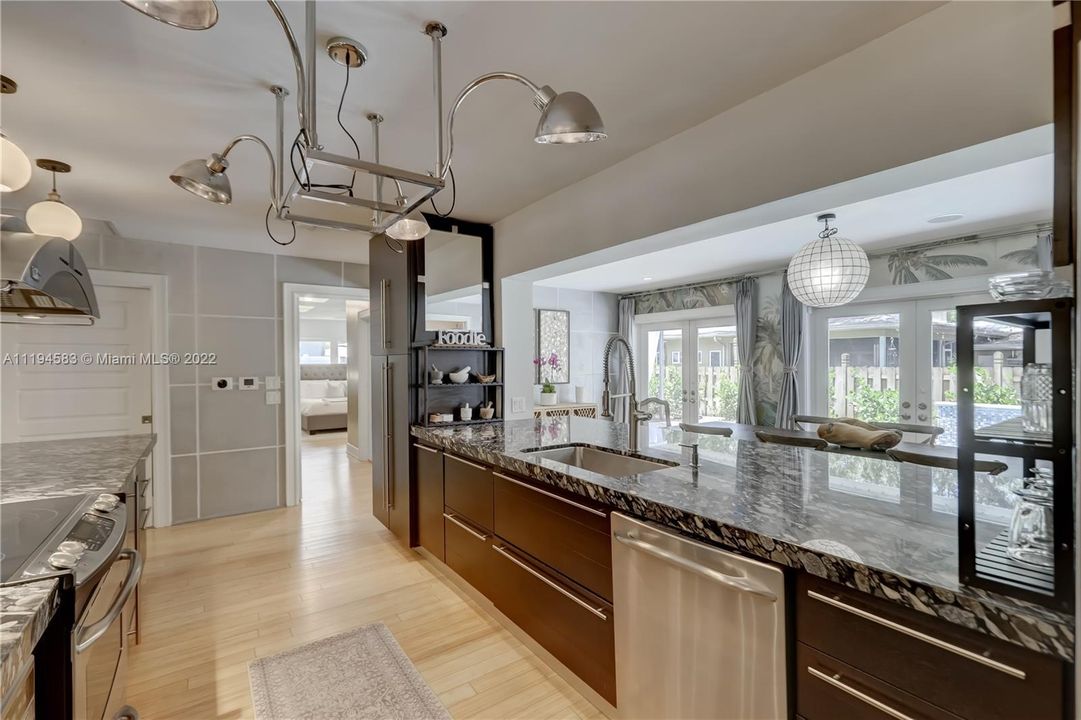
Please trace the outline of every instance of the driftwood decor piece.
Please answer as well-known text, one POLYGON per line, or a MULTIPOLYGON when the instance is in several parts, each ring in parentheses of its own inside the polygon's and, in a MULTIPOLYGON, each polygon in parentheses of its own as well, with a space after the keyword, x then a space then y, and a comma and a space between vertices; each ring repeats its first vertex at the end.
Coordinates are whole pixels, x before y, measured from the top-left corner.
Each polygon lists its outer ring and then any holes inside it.
POLYGON ((881 430, 870 425, 859 421, 852 423, 846 421, 825 423, 818 426, 817 431, 818 436, 824 440, 843 447, 882 451, 896 446, 902 439, 902 433, 891 430, 881 430))

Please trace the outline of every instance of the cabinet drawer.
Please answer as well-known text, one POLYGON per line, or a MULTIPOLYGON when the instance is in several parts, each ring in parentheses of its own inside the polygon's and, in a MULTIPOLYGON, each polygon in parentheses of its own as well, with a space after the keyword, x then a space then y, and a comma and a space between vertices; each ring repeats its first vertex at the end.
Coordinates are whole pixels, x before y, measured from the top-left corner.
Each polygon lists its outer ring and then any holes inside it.
POLYGON ((445 475, 444 488, 446 505, 487 531, 491 531, 493 527, 493 475, 489 469, 477 463, 445 453, 444 471, 445 475))
POLYGON ((563 496, 554 491, 499 472, 494 472, 494 530, 496 534, 603 598, 610 600, 612 596, 612 558, 609 517, 606 511, 587 500, 563 496))
POLYGON ((614 628, 612 605, 571 583, 536 560, 507 544, 497 537, 489 552, 495 559, 493 575, 495 585, 493 603, 509 618, 585 682, 611 703, 616 703, 615 689, 614 628))
POLYGON ((797 714, 806 720, 835 720, 840 717, 849 720, 958 720, 957 716, 935 707, 910 694, 893 687, 801 643, 797 643, 796 654, 797 714))
POLYGON ((415 443, 415 478, 417 513, 417 543, 440 560, 445 560, 444 541, 444 487, 443 452, 419 443, 415 443))
POLYGON ((445 563, 470 585, 487 597, 493 598, 492 589, 495 581, 493 569, 494 561, 491 545, 492 540, 490 534, 456 513, 448 507, 444 513, 445 543, 445 563))
POLYGON ((1066 691, 1065 663, 986 636, 980 635, 885 601, 801 573, 797 583, 797 639, 802 642, 892 686, 915 695, 932 704, 963 717, 986 720, 1024 717, 1028 720, 1063 717, 1066 691))

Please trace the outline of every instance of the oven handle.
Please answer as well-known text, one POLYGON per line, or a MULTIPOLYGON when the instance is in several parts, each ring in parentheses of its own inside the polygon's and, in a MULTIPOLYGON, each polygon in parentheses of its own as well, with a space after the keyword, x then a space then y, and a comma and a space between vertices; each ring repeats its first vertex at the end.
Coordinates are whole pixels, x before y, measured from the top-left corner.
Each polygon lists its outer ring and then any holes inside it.
POLYGON ((140 580, 143 568, 143 558, 137 550, 129 549, 122 549, 116 559, 129 559, 131 564, 124 582, 113 604, 102 618, 89 626, 76 629, 75 637, 76 641, 75 650, 77 654, 84 652, 106 633, 108 629, 122 613, 123 609, 140 580))

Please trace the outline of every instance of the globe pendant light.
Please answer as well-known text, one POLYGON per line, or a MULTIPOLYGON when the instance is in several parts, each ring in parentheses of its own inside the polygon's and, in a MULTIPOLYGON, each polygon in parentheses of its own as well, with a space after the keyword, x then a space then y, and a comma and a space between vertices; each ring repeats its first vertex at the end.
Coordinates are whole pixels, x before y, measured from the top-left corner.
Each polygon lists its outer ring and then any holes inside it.
POLYGON ((78 213, 62 202, 60 194, 56 191, 56 172, 66 173, 71 171, 70 165, 59 161, 44 159, 36 160, 37 167, 53 173, 53 186, 46 199, 31 206, 26 212, 26 223, 34 234, 58 237, 71 241, 78 237, 82 229, 82 222, 78 213))
MULTIPOLYGON (((30 180, 32 169, 29 159, 23 151, 0 131, 0 192, 12 192, 23 188, 30 180)), ((17 83, 6 76, 0 76, 0 91, 4 94, 14 94, 17 89, 17 83)))
POLYGON ((837 236, 837 230, 828 224, 837 217, 831 213, 819 215, 817 219, 826 225, 817 239, 806 245, 793 257, 788 268, 788 283, 793 295, 804 305, 817 308, 833 307, 847 304, 856 298, 865 286, 869 275, 869 262, 866 252, 852 241, 837 236))

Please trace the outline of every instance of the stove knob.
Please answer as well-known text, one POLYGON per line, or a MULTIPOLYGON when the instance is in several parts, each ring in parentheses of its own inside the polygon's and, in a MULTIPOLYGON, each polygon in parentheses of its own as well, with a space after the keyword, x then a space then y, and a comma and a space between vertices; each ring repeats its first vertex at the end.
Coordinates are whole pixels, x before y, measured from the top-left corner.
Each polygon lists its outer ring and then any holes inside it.
POLYGON ((78 558, 82 556, 86 552, 87 548, 86 544, 80 541, 69 540, 60 543, 57 549, 59 552, 71 554, 78 558))
POLYGON ((107 514, 114 510, 116 506, 100 501, 96 501, 91 505, 92 509, 98 512, 103 514, 107 514))
POLYGON ((100 494, 95 502, 100 503, 105 503, 110 505, 114 507, 119 504, 120 500, 118 496, 111 494, 100 494))
POLYGON ((78 559, 76 556, 66 552, 56 552, 51 554, 48 560, 49 564, 58 569, 68 569, 73 568, 78 564, 78 559))

